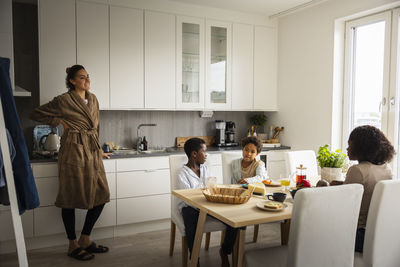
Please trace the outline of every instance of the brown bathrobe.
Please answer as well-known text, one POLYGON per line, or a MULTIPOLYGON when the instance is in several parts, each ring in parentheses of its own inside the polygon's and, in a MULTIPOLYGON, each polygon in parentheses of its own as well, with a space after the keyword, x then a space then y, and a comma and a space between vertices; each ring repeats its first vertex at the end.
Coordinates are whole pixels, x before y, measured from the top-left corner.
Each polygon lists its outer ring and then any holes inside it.
POLYGON ((64 133, 61 139, 61 146, 58 156, 59 178, 59 190, 55 205, 61 208, 68 208, 91 209, 95 206, 109 202, 110 195, 102 159, 102 151, 99 142, 99 105, 96 96, 86 91, 87 105, 84 101, 74 90, 68 92, 58 96, 48 103, 36 108, 31 114, 31 119, 55 127, 63 120, 69 127, 64 133))

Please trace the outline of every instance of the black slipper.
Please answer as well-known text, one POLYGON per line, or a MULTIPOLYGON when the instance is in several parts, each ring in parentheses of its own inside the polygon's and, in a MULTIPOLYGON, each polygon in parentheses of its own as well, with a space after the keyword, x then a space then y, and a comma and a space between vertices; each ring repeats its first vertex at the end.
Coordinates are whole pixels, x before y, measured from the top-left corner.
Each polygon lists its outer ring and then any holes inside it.
POLYGON ((94 243, 93 241, 89 246, 84 249, 85 250, 88 252, 93 253, 105 253, 109 251, 109 248, 101 245, 96 245, 95 241, 94 243))
POLYGON ((92 259, 96 256, 88 252, 80 247, 75 249, 70 253, 68 253, 68 256, 81 261, 87 261, 92 259))

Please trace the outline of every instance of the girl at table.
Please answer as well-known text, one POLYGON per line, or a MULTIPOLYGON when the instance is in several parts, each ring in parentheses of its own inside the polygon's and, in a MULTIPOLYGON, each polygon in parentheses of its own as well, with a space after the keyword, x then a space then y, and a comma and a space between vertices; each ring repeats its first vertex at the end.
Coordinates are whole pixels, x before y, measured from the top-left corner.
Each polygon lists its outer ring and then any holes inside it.
POLYGON ((367 220, 370 203, 375 185, 382 180, 394 179, 389 163, 392 159, 395 153, 392 144, 380 130, 372 126, 366 125, 364 126, 360 126, 354 129, 349 136, 348 143, 347 153, 350 160, 357 160, 358 164, 352 166, 348 170, 344 184, 358 183, 363 185, 364 189, 360 210, 356 235, 355 251, 362 253, 365 233, 365 229, 367 220))
MULTIPOLYGON (((190 189, 203 187, 205 184, 205 179, 211 176, 205 164, 207 156, 206 151, 207 149, 204 140, 197 138, 192 138, 187 140, 184 146, 184 150, 188 158, 188 163, 184 165, 178 175, 178 189, 190 189)), ((181 201, 178 205, 178 207, 181 212, 184 221, 186 238, 191 256, 193 247, 197 224, 199 214, 198 210, 181 201)), ((228 255, 232 253, 233 246, 237 235, 237 229, 231 227, 227 225, 224 241, 219 251, 222 263, 221 266, 226 267, 230 266, 229 263, 228 255)))
POLYGON ((262 143, 257 137, 252 136, 242 139, 242 157, 231 162, 231 166, 232 170, 232 176, 231 181, 234 185, 235 183, 242 184, 247 184, 251 183, 260 182, 266 178, 267 174, 266 169, 263 161, 256 159, 262 149, 262 143))

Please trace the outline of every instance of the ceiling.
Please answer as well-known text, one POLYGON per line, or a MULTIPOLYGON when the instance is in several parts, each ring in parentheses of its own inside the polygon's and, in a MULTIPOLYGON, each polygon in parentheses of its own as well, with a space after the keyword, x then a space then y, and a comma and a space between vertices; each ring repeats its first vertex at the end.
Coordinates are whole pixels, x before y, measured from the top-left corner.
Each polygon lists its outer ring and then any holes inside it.
POLYGON ((271 16, 296 7, 301 6, 307 5, 315 2, 319 2, 322 0, 168 0, 174 2, 178 2, 203 6, 226 9, 235 11, 239 11, 249 13, 256 13, 271 16))

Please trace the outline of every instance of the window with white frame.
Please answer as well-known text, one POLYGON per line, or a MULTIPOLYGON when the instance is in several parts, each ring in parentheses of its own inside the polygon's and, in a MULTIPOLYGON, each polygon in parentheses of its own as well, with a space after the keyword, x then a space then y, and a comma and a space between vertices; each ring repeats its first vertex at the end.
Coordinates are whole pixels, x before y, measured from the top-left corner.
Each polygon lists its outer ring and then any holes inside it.
MULTIPOLYGON (((398 40, 399 9, 395 9, 364 17, 346 22, 344 89, 343 122, 343 147, 346 146, 349 134, 356 127, 362 125, 372 125, 379 128, 385 133, 395 146, 396 151, 399 151, 399 119, 398 60, 398 50, 399 44, 398 40)), ((393 164, 395 168, 399 165, 396 158, 393 164)), ((397 173, 397 169, 393 170, 397 173)))

